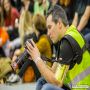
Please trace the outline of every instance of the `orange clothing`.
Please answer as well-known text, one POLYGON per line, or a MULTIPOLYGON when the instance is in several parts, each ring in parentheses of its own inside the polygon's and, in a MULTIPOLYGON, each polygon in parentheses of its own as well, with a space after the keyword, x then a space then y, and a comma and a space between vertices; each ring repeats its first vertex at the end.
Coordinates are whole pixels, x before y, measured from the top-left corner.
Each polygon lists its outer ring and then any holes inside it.
POLYGON ((0 37, 2 40, 2 45, 4 45, 5 44, 8 39, 9 41, 9 36, 5 29, 4 30, 1 26, 0 28, 0 37))

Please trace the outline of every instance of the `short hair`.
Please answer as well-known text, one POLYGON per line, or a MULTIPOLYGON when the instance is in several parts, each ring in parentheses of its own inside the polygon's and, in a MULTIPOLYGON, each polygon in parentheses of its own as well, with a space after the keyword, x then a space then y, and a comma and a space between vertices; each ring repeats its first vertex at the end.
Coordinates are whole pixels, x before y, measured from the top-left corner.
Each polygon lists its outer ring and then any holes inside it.
POLYGON ((59 18, 60 18, 65 26, 69 25, 68 20, 66 14, 64 10, 61 6, 57 5, 53 6, 52 6, 47 13, 47 18, 51 13, 52 17, 52 19, 56 24, 58 22, 59 18))

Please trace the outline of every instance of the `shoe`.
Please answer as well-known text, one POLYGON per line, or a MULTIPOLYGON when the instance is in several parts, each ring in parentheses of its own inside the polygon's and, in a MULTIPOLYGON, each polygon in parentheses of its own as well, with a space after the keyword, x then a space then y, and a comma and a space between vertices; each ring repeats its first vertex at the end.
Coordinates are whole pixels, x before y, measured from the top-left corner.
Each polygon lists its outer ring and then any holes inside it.
POLYGON ((12 73, 8 78, 6 81, 8 83, 16 83, 20 81, 20 77, 16 74, 12 73))

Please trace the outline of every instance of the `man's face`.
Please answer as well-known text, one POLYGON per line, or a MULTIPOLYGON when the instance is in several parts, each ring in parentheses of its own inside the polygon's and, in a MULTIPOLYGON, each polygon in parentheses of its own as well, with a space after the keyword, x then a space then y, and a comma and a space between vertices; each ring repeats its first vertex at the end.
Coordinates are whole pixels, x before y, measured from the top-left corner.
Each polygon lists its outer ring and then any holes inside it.
POLYGON ((53 43, 57 43, 59 40, 60 34, 59 30, 58 23, 56 25, 56 23, 52 21, 52 15, 49 15, 47 18, 47 23, 48 35, 52 41, 53 43))

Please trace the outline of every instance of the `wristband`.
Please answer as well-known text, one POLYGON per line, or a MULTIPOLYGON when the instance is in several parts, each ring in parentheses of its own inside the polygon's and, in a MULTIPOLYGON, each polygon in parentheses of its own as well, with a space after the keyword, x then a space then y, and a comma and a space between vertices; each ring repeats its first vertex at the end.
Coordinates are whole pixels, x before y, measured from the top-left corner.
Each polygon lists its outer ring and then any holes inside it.
POLYGON ((38 62, 39 61, 42 59, 39 57, 38 56, 36 60, 33 61, 37 64, 38 62))

